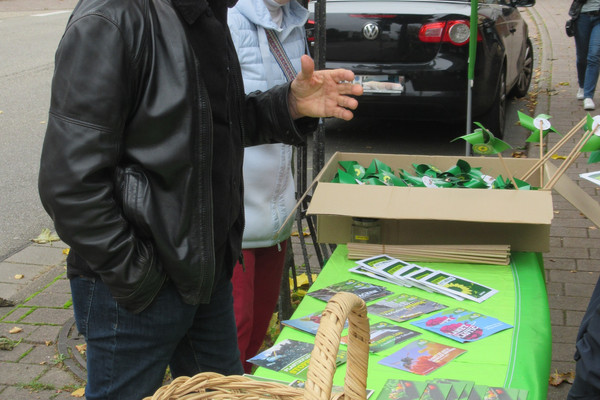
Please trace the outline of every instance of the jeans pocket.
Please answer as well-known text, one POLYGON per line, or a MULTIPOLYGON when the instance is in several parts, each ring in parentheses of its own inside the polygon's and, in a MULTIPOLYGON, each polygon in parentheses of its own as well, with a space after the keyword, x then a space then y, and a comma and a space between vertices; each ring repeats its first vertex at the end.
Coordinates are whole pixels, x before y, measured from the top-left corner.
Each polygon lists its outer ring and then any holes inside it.
POLYGON ((73 301, 73 307, 77 328, 80 334, 84 336, 87 340, 88 325, 92 302, 97 279, 90 277, 78 276, 70 279, 71 292, 73 301))

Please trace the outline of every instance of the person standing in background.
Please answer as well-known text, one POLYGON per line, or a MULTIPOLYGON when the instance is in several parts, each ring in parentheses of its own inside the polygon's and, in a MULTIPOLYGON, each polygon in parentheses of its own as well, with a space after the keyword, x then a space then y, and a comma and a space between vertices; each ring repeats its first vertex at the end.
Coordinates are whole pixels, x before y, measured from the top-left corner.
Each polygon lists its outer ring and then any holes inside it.
POLYGON ((593 99, 600 71, 600 0, 574 0, 569 10, 569 14, 575 22, 576 63, 579 88, 577 94, 577 100, 583 100, 583 106, 584 110, 595 110, 595 104, 593 99))
MULTIPOLYGON (((244 203, 246 222, 243 238, 243 263, 238 262, 234 269, 232 281, 233 285, 234 310, 238 332, 238 345, 245 372, 250 374, 252 367, 246 360, 256 355, 262 344, 272 315, 277 303, 285 259, 286 245, 292 229, 293 217, 284 228, 283 223, 293 210, 295 203, 295 192, 292 171, 292 159, 293 149, 291 145, 276 143, 245 148, 243 171, 244 179, 244 203)), ((229 11, 228 22, 241 67, 245 92, 250 93, 257 90, 263 91, 292 79, 300 68, 300 58, 307 50, 304 25, 308 17, 308 11, 295 0, 241 0, 229 11)))

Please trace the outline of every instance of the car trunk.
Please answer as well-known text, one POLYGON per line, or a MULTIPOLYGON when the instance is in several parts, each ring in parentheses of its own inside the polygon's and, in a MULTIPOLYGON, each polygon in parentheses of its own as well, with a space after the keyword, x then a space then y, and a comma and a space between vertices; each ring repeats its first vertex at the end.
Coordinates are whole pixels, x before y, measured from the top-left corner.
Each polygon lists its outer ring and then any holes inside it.
MULTIPOLYGON (((443 16, 443 20, 460 19, 467 20, 471 8, 467 2, 451 2, 447 5, 425 1, 345 1, 328 0, 326 6, 327 17, 326 58, 329 63, 351 63, 355 65, 362 63, 426 63, 434 59, 443 44, 437 43, 424 43, 419 38, 419 31, 424 24, 437 21, 443 16), (368 39, 364 32, 374 23, 380 31, 375 38, 368 39)), ((463 51, 461 48, 454 51, 463 51)))

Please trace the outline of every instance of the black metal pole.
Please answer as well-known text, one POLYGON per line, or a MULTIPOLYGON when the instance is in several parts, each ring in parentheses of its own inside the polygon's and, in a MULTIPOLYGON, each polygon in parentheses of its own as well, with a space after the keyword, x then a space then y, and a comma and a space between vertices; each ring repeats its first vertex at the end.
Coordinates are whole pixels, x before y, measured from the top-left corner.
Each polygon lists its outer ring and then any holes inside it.
MULTIPOLYGON (((317 0, 315 7, 315 64, 317 70, 325 69, 326 61, 326 0, 317 0)), ((322 119, 313 135, 313 179, 318 174, 323 167, 325 162, 325 127, 322 119)))

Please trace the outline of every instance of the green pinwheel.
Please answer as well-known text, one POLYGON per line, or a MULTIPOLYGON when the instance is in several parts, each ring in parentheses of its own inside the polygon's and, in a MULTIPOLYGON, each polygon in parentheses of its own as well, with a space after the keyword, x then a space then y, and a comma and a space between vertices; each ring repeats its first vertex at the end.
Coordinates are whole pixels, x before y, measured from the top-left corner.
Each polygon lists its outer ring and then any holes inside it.
POLYGON ((478 122, 474 122, 479 128, 472 133, 458 137, 452 140, 453 141, 460 139, 463 139, 472 145, 472 149, 474 153, 485 155, 494 154, 498 154, 512 147, 509 144, 497 138, 488 130, 479 123, 478 122))
POLYGON ((600 115, 592 118, 588 113, 585 127, 586 131, 592 132, 591 136, 581 148, 580 152, 592 152, 600 150, 600 130, 598 127, 600 123, 600 115))
POLYGON ((546 136, 550 131, 560 134, 551 124, 549 120, 551 116, 544 114, 540 114, 534 118, 530 116, 519 111, 517 111, 519 119, 520 125, 526 129, 530 130, 531 134, 526 140, 526 142, 540 142, 540 130, 542 133, 542 137, 546 137, 546 136))

